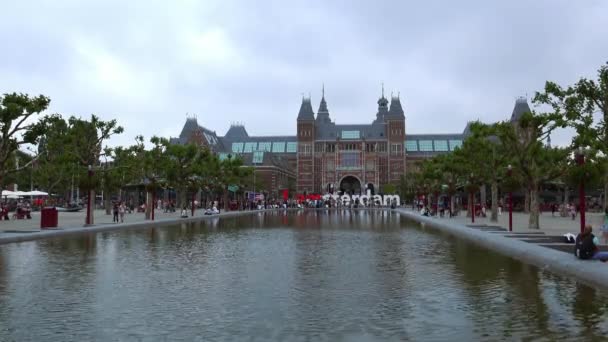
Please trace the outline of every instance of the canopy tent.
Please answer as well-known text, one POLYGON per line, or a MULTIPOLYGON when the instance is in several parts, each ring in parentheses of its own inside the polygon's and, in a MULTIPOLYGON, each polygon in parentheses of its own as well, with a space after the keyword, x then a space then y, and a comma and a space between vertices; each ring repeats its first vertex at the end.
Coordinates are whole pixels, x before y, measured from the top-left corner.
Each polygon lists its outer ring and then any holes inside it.
POLYGON ((2 190, 2 197, 8 198, 11 199, 17 199, 21 197, 34 196, 48 196, 48 193, 42 191, 38 191, 38 190, 28 192, 18 191, 15 192, 7 190, 2 190))

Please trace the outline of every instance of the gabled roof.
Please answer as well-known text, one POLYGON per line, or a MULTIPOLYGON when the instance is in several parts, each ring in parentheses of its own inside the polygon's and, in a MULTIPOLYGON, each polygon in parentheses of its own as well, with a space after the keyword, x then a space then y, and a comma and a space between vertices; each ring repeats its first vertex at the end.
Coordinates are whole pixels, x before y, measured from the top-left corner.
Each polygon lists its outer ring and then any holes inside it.
POLYGON ((390 106, 387 117, 400 119, 405 118, 404 113, 400 100, 399 96, 392 96, 390 106))
POLYGON ((521 97, 516 100, 515 104, 510 121, 513 122, 517 122, 523 115, 524 114, 528 112, 532 112, 525 97, 521 97))
POLYGON ((315 120, 314 114, 311 103, 311 99, 309 98, 302 98, 302 101, 300 109, 298 115, 297 120, 315 120))
POLYGON ((225 138, 227 138, 231 140, 243 140, 248 138, 249 136, 244 126, 240 124, 233 124, 226 133, 225 138))

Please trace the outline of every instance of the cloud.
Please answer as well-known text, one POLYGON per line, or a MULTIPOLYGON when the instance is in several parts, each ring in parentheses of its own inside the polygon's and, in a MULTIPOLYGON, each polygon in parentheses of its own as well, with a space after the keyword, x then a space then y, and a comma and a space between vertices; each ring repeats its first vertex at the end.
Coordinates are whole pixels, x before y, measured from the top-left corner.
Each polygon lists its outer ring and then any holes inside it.
MULTIPOLYGON (((601 43, 608 34, 608 27, 603 23, 608 4, 603 1, 574 2, 564 0, 527 2, 522 0, 505 2, 469 1, 454 3, 395 1, 312 1, 287 3, 280 1, 116 1, 23 1, 5 3, 0 17, 1 43, 7 52, 0 54, 0 92, 24 91, 33 94, 43 93, 53 98, 51 111, 83 116, 95 113, 105 119, 115 118, 127 128, 123 135, 112 140, 112 144, 130 143, 135 135, 178 135, 188 113, 196 113, 201 124, 223 135, 233 121, 244 122, 250 134, 294 134, 296 117, 302 93, 311 93, 314 102, 319 102, 321 84, 325 83, 327 100, 332 118, 341 123, 369 123, 375 116, 381 82, 385 83, 387 92, 399 92, 405 107, 408 133, 438 133, 461 132, 468 120, 481 119, 488 122, 509 118, 516 96, 534 94, 548 79, 567 85, 582 77, 594 77, 598 67, 608 59, 608 45, 601 43)), ((569 134, 554 138, 554 143, 566 143, 569 134)))

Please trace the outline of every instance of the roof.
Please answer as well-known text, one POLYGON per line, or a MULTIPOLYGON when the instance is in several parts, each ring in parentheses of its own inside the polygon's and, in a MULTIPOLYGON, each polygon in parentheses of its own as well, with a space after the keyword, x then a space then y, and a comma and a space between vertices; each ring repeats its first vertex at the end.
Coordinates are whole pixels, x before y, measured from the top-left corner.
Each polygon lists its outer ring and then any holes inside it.
POLYGON ((248 134, 244 126, 239 124, 232 124, 227 132, 225 136, 226 137, 230 139, 244 139, 248 137, 248 134))
POLYGON ((427 157, 450 152, 456 148, 461 146, 465 138, 463 134, 454 133, 456 134, 410 134, 406 135, 405 147, 407 152, 407 155, 411 157, 427 157))
POLYGON ((338 138, 344 139, 344 132, 358 132, 359 137, 362 139, 386 139, 385 135, 385 128, 386 124, 383 122, 375 122, 371 124, 342 124, 338 125, 334 123, 318 124, 316 125, 315 138, 317 140, 335 140, 338 138))
POLYGON ((311 103, 311 99, 309 98, 302 98, 302 101, 300 109, 298 115, 297 120, 315 120, 314 114, 311 103))
POLYGON ((516 122, 526 113, 531 112, 531 110, 525 97, 521 97, 516 100, 514 108, 511 117, 510 121, 512 122, 516 122))
POLYGON ((198 124, 197 119, 192 117, 187 119, 178 138, 170 138, 170 142, 175 143, 185 144, 192 141, 193 138, 198 136, 202 141, 204 141, 209 148, 214 151, 219 151, 223 150, 223 146, 215 131, 212 131, 198 124))
POLYGON ((392 96, 390 106, 387 117, 394 118, 402 119, 405 118, 404 113, 400 100, 399 96, 392 96))

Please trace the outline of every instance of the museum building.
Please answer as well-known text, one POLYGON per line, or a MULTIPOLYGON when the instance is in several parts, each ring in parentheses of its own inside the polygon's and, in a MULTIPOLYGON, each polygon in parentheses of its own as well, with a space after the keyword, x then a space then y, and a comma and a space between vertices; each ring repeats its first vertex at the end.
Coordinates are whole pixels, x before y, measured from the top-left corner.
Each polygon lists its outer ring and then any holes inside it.
MULTIPOLYGON (((382 94, 378 100, 375 118, 368 124, 338 124, 332 120, 323 91, 318 109, 315 115, 310 97, 303 97, 296 120, 296 135, 266 136, 250 136, 243 124, 233 124, 224 136, 218 136, 216 132, 199 125, 196 118, 188 118, 179 137, 171 140, 176 143, 194 143, 208 147, 222 159, 234 156, 242 158, 245 165, 254 167, 256 176, 264 185, 264 189, 277 198, 284 189, 296 190, 298 194, 319 194, 338 191, 353 194, 365 193, 369 189, 373 194, 381 193, 384 185, 398 183, 402 175, 415 170, 419 161, 444 153, 448 153, 459 147, 468 133, 469 123, 461 133, 445 134, 407 134, 405 113, 399 96, 391 96, 390 101, 382 94)), ((525 99, 521 98, 516 101, 511 118, 513 122, 530 109, 525 99)))

